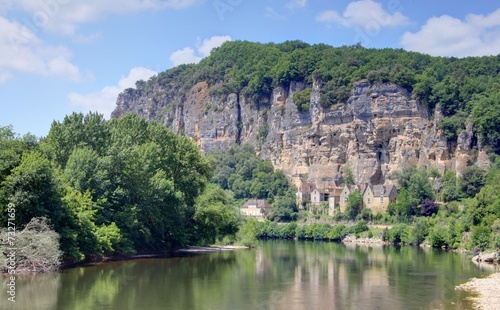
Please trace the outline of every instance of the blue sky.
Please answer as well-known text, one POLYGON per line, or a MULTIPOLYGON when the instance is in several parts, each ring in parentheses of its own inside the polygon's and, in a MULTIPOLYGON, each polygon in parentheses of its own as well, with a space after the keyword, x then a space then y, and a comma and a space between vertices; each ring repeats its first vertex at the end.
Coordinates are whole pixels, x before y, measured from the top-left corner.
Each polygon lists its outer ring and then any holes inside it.
POLYGON ((228 40, 245 40, 261 42, 280 42, 297 39, 310 43, 325 43, 333 46, 350 45, 359 42, 365 47, 386 48, 402 48, 434 55, 459 57, 500 54, 500 2, 496 0, 356 0, 164 0, 1 0, 0 6, 0 126, 12 125, 17 133, 24 134, 30 132, 38 136, 46 136, 53 120, 62 120, 64 116, 73 112, 99 111, 107 117, 114 107, 117 94, 123 89, 133 86, 138 79, 143 79, 182 63, 196 62, 210 54, 211 49, 228 40))

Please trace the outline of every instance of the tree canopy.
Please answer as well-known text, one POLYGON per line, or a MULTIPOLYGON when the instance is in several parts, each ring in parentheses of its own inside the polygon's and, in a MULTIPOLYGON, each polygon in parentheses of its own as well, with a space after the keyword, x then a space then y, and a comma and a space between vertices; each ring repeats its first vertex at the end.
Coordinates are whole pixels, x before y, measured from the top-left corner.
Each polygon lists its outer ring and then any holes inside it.
MULTIPOLYGON (((160 124, 146 121, 138 116, 130 115, 106 121, 99 114, 91 113, 87 114, 73 113, 60 122, 54 122, 48 135, 39 143, 29 137, 17 138, 8 127, 1 130, 0 143, 6 146, 0 153, 6 160, 2 161, 0 199, 3 208, 10 203, 16 206, 16 224, 21 227, 36 217, 46 217, 59 235, 61 248, 66 258, 79 260, 90 256, 117 252, 160 251, 193 243, 199 240, 195 232, 203 218, 207 218, 210 211, 198 198, 203 192, 212 172, 211 166, 196 146, 189 138, 177 136, 160 124)), ((215 228, 235 233, 230 212, 228 223, 215 228)), ((0 224, 6 225, 6 212, 1 212, 0 224)))

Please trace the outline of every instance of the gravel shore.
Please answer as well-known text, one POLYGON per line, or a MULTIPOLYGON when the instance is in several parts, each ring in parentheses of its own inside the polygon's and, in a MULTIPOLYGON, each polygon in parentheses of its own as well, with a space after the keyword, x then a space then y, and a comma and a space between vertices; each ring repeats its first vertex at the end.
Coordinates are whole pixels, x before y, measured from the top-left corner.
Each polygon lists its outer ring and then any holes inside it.
POLYGON ((478 295, 475 297, 471 297, 471 300, 473 300, 476 309, 487 310, 496 310, 500 309, 500 271, 485 278, 474 278, 470 279, 467 283, 457 286, 456 289, 459 289, 473 292, 478 295))

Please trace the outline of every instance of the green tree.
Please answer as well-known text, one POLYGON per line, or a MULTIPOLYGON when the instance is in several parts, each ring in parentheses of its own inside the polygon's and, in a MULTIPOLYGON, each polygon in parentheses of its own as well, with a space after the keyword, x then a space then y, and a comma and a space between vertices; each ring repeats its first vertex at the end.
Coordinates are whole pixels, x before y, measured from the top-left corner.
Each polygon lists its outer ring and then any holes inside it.
MULTIPOLYGON (((8 201, 16 206, 16 223, 21 226, 27 224, 33 217, 47 217, 57 229, 65 218, 65 213, 60 203, 61 193, 55 172, 49 160, 41 154, 36 152, 23 155, 21 162, 12 172, 2 184, 5 192, 4 196, 8 197, 8 201)), ((3 217, 2 225, 6 224, 5 217, 3 217)), ((6 213, 2 211, 2 216, 6 213)))
POLYGON ((216 185, 210 185, 205 189, 204 193, 197 198, 195 206, 195 212, 193 218, 195 222, 196 236, 201 244, 213 244, 218 238, 221 239, 226 236, 232 236, 238 231, 238 224, 235 210, 231 206, 230 198, 226 192, 223 189, 216 185))
POLYGON ((472 247, 476 247, 480 250, 483 251, 487 249, 490 245, 491 241, 491 229, 488 227, 484 226, 480 225, 482 226, 476 226, 473 230, 471 238, 471 245, 472 247))
POLYGON ((347 217, 353 220, 355 219, 357 215, 361 212, 363 200, 361 194, 359 190, 355 190, 354 192, 350 193, 348 197, 346 211, 347 217))
POLYGON ((486 172, 476 166, 470 166, 463 169, 462 176, 459 181, 459 186, 460 192, 462 197, 469 198, 474 197, 481 189, 484 185, 486 180, 486 172))
POLYGON ((454 172, 452 171, 448 171, 444 174, 443 179, 443 185, 441 188, 440 193, 440 197, 444 202, 448 202, 456 200, 459 198, 459 192, 458 190, 456 177, 454 172))
POLYGON ((279 197, 274 204, 273 207, 272 213, 270 217, 271 220, 287 221, 292 221, 297 219, 298 211, 296 202, 295 197, 295 191, 292 189, 287 192, 285 196, 279 197))
POLYGON ((345 184, 351 185, 355 184, 354 174, 353 173, 352 168, 350 164, 345 164, 342 168, 343 175, 343 179, 345 184))

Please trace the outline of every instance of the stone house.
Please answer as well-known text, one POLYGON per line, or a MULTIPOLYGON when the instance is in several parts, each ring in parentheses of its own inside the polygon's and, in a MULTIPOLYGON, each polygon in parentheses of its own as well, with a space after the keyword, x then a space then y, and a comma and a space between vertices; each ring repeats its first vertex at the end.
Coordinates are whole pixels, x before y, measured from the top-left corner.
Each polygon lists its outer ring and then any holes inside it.
POLYGON ((357 190, 359 190, 362 197, 363 197, 366 190, 369 187, 367 183, 363 184, 355 185, 345 185, 343 189, 339 198, 339 204, 340 210, 341 212, 345 212, 347 205, 348 196, 352 193, 357 190))
POLYGON ((334 198, 334 202, 339 199, 339 195, 341 188, 337 186, 333 180, 329 182, 324 182, 317 185, 313 183, 311 194, 311 198, 310 202, 314 204, 318 204, 322 202, 329 202, 330 198, 334 198))
POLYGON ((272 212, 272 206, 264 199, 250 199, 244 204, 240 208, 240 212, 241 214, 258 218, 263 218, 272 212))
POLYGON ((301 182, 301 183, 298 187, 298 189, 296 195, 296 199, 299 209, 303 209, 306 205, 311 199, 311 193, 312 189, 315 185, 311 183, 301 182))
POLYGON ((331 190, 328 200, 329 204, 328 215, 333 216, 335 215, 337 209, 338 211, 338 208, 339 210, 342 191, 344 189, 340 188, 335 188, 331 190))
POLYGON ((385 213, 389 204, 396 201, 397 195, 397 190, 395 186, 389 184, 387 185, 375 185, 367 187, 363 195, 363 202, 364 208, 368 208, 372 210, 372 213, 385 213))

